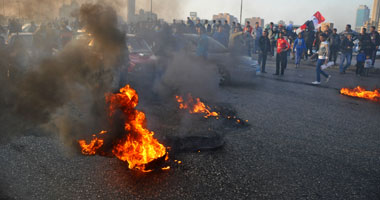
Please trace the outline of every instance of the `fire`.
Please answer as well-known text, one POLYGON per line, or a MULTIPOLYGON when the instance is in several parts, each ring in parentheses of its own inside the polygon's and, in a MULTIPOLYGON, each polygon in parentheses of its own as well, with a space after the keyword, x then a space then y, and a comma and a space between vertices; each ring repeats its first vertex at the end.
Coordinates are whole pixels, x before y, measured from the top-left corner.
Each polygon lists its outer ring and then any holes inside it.
MULTIPOLYGON (((120 110, 125 119, 124 127, 125 137, 117 141, 112 151, 117 158, 123 161, 127 161, 130 169, 136 169, 145 172, 149 172, 152 170, 146 170, 146 165, 158 159, 163 158, 168 159, 168 154, 165 146, 159 143, 157 139, 154 138, 154 132, 147 129, 146 126, 146 117, 144 113, 136 109, 138 102, 138 93, 128 85, 127 85, 116 94, 110 94, 106 96, 106 100, 109 105, 109 117, 113 117, 118 109, 120 110)), ((79 141, 79 143, 82 148, 82 153, 86 155, 92 155, 96 154, 96 150, 100 148, 103 144, 103 140, 95 137, 88 146, 84 141, 79 141), (91 152, 91 154, 86 153, 91 152), (88 149, 92 150, 88 151, 88 149)), ((166 167, 161 170, 167 170, 171 167, 166 167)), ((100 134, 104 134, 102 131, 100 134)))
POLYGON ((185 102, 182 96, 176 96, 176 99, 179 104, 179 108, 183 110, 189 110, 189 113, 194 114, 204 114, 205 119, 206 118, 213 117, 219 117, 219 115, 217 112, 213 112, 209 111, 212 109, 210 107, 205 105, 199 98, 194 99, 191 94, 188 94, 187 101, 185 102))
POLYGON ((343 88, 342 88, 340 92, 341 94, 353 97, 355 97, 367 99, 374 101, 380 101, 380 90, 368 91, 363 88, 364 87, 359 86, 353 89, 343 88))
POLYGON ((89 47, 93 47, 94 45, 94 39, 91 39, 91 40, 88 45, 89 47))
MULTIPOLYGON (((103 146, 105 140, 97 138, 96 135, 93 135, 93 138, 89 144, 84 140, 80 140, 78 141, 80 146, 82 149, 82 154, 87 155, 95 155, 99 149, 103 146)), ((108 132, 106 131, 102 131, 98 134, 101 135, 105 134, 108 132)))

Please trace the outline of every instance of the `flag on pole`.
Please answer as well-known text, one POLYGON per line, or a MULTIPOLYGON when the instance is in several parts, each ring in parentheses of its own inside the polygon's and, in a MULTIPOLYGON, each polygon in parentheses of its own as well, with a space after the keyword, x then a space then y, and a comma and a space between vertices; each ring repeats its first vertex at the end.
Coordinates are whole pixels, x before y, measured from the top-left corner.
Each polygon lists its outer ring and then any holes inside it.
POLYGON ((325 20, 325 19, 319 11, 317 12, 312 16, 311 20, 309 20, 303 25, 298 29, 297 30, 297 34, 303 31, 307 28, 311 29, 315 29, 314 30, 318 28, 320 24, 324 22, 325 20))

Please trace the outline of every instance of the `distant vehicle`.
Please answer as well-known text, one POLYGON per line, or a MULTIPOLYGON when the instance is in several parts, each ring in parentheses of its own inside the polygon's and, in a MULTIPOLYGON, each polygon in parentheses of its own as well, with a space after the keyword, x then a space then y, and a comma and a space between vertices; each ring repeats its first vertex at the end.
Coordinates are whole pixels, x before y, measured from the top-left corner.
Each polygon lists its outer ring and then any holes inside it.
MULTIPOLYGON (((209 38, 209 43, 208 60, 216 64, 222 77, 221 83, 225 84, 229 83, 240 82, 252 78, 256 75, 256 68, 259 67, 258 62, 250 57, 238 55, 232 56, 229 50, 223 45, 221 43, 210 37, 209 38)), ((195 34, 184 34, 185 42, 185 48, 193 54, 195 54, 199 37, 199 35, 195 34)))

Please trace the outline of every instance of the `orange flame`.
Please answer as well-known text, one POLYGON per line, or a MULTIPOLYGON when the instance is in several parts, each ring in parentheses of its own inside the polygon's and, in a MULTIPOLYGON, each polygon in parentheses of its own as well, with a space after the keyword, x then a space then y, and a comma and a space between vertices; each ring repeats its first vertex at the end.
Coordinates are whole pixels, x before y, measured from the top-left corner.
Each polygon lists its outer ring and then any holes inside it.
MULTIPOLYGON (((80 146, 82 149, 82 154, 87 155, 95 155, 99 149, 103 146, 105 140, 97 138, 96 135, 93 135, 94 138, 93 138, 89 144, 84 140, 80 140, 78 141, 80 146)), ((98 134, 101 135, 102 135, 108 132, 106 131, 102 131, 98 134)))
MULTIPOLYGON (((145 169, 147 164, 155 160, 162 158, 166 155, 165 160, 168 160, 168 154, 164 145, 160 144, 157 139, 154 138, 154 131, 149 131, 146 127, 146 118, 143 112, 136 110, 136 106, 138 105, 138 93, 128 85, 127 85, 116 94, 110 94, 106 96, 106 100, 109 105, 109 117, 113 116, 117 110, 121 110, 126 120, 124 125, 125 137, 117 142, 112 151, 117 158, 123 161, 127 161, 130 169, 136 169, 145 172, 153 171, 145 169)), ((88 146, 84 140, 80 140, 79 143, 82 148, 82 153, 86 155, 95 155, 97 151, 103 144, 103 139, 98 139, 94 134, 94 138, 88 146)), ((169 170, 171 167, 166 167, 161 170, 169 170)), ((107 132, 103 131, 98 134, 101 135, 107 132)))
POLYGON ((136 169, 147 172, 145 169, 145 165, 157 159, 164 157, 167 153, 166 148, 155 139, 153 131, 149 131, 146 127, 146 118, 144 113, 135 109, 138 104, 138 93, 128 85, 120 90, 120 93, 108 95, 106 99, 109 104, 110 113, 111 117, 115 113, 116 109, 121 109, 126 119, 124 127, 126 133, 130 133, 124 139, 120 140, 113 150, 114 155, 122 161, 128 161, 130 169, 136 169))
POLYGON ((364 87, 359 86, 353 89, 343 88, 342 88, 340 92, 341 94, 353 97, 356 97, 370 100, 375 101, 380 101, 380 90, 368 91, 363 88, 364 87))
POLYGON ((205 105, 199 98, 194 99, 191 94, 188 94, 188 97, 186 103, 183 98, 184 97, 178 96, 176 96, 176 99, 179 104, 179 108, 183 110, 189 110, 189 113, 194 114, 205 114, 204 116, 205 118, 214 117, 219 117, 219 115, 217 112, 213 112, 209 111, 212 109, 210 107, 205 105))

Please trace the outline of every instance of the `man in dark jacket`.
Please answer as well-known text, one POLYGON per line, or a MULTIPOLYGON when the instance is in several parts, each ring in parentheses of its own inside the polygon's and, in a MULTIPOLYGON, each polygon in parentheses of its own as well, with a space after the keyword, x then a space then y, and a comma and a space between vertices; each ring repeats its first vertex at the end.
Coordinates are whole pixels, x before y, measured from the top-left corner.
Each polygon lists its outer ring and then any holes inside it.
POLYGON ((376 54, 379 48, 380 44, 380 38, 379 34, 376 30, 375 26, 372 26, 370 29, 370 33, 371 43, 372 53, 371 57, 372 61, 372 66, 374 66, 376 58, 376 54))
POLYGON ((267 59, 267 54, 271 52, 271 44, 269 39, 267 35, 268 35, 268 31, 266 30, 265 30, 259 40, 260 55, 261 63, 261 68, 262 66, 261 72, 264 73, 268 73, 265 70, 266 63, 267 59))
POLYGON ((334 65, 336 65, 336 63, 337 57, 341 42, 340 37, 337 33, 337 29, 334 29, 333 32, 328 39, 328 41, 330 45, 330 54, 329 59, 334 62, 334 65))
POLYGON ((341 54, 340 72, 341 74, 345 74, 346 69, 351 65, 352 55, 354 45, 353 41, 352 36, 351 34, 347 34, 347 35, 343 40, 341 44, 341 48, 342 56, 341 54), (347 61, 346 65, 344 65, 345 60, 347 60, 347 61))
POLYGON ((370 35, 366 33, 366 28, 362 28, 362 29, 358 37, 359 41, 359 50, 363 50, 366 56, 371 56, 372 52, 371 44, 371 40, 370 35))

